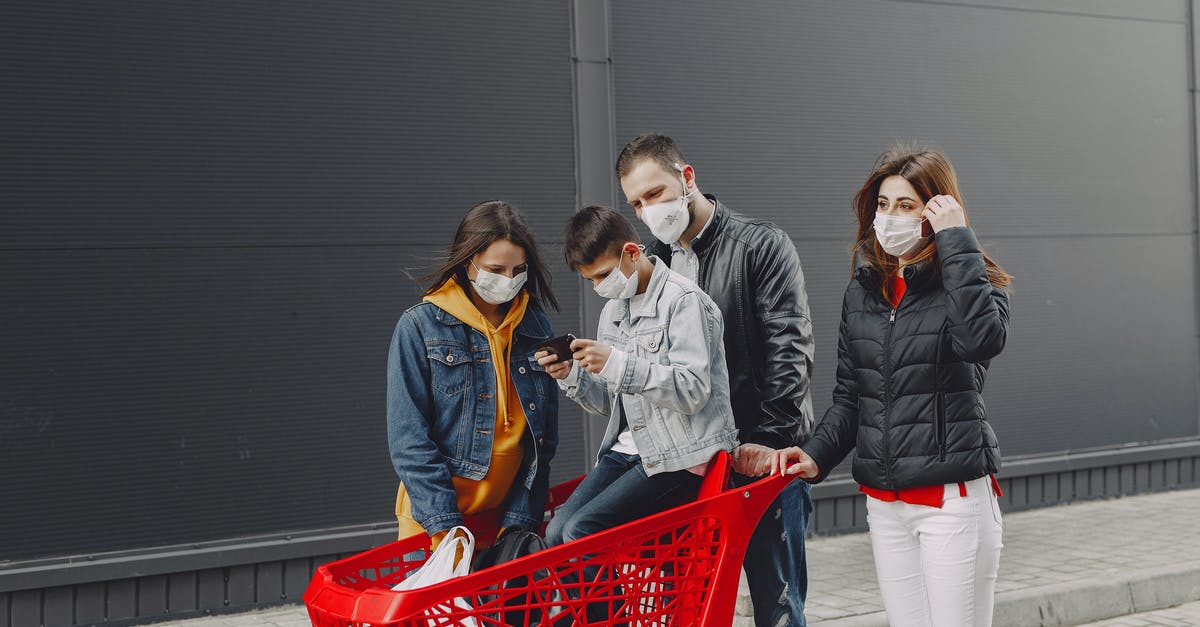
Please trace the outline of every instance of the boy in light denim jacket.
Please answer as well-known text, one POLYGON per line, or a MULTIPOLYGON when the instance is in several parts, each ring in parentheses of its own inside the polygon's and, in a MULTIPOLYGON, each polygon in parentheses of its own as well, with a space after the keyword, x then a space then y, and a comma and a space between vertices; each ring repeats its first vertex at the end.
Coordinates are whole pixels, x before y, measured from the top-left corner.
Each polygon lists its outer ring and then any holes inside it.
POLYGON ((731 451, 737 444, 724 349, 722 316, 714 302, 697 286, 654 257, 645 255, 633 225, 615 209, 593 205, 577 212, 567 223, 564 248, 567 263, 609 300, 601 312, 597 340, 577 339, 572 342, 573 360, 557 361, 555 355, 534 354, 569 397, 587 410, 610 417, 595 466, 552 519, 545 534, 550 545, 566 542, 664 510, 694 498, 710 460, 718 451, 731 451))

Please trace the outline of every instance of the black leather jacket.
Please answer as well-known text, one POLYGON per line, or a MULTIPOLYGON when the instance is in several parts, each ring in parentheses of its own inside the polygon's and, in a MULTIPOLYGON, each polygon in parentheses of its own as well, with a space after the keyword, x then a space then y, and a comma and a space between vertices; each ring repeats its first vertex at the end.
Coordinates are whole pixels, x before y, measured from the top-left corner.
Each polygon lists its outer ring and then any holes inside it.
MULTIPOLYGON (((761 444, 775 448, 803 444, 812 433, 814 422, 810 388, 814 351, 814 343, 803 274, 796 248, 787 233, 771 223, 732 212, 712 195, 705 195, 717 205, 709 227, 691 245, 699 260, 698 284, 717 303, 725 322, 724 340, 731 387, 731 400, 740 442, 761 444)), ((650 252, 669 264, 672 257, 670 246, 656 240, 650 252)))
POLYGON ((905 268, 906 293, 895 310, 882 294, 880 275, 860 258, 856 260, 856 273, 845 294, 838 344, 837 378, 832 405, 803 449, 815 460, 823 478, 853 450, 853 477, 859 483, 876 489, 894 490, 971 480, 1000 470, 998 441, 987 419, 982 393, 990 360, 1000 353, 1007 340, 1009 309, 1007 292, 989 283, 979 245, 970 227, 956 227, 937 232, 938 262, 919 263, 905 268))

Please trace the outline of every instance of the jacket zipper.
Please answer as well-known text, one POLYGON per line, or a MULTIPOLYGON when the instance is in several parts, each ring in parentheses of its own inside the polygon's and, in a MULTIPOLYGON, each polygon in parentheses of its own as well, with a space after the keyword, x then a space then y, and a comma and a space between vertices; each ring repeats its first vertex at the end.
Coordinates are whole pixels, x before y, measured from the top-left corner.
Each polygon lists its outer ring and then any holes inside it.
POLYGON ((940 349, 942 336, 945 330, 945 324, 939 330, 935 347, 935 424, 938 449, 938 460, 944 462, 946 458, 946 441, 947 437, 946 428, 945 401, 943 392, 941 388, 940 359, 940 349))
POLYGON ((892 482, 890 477, 889 440, 891 400, 890 388, 892 371, 890 359, 890 342, 896 318, 898 306, 891 309, 888 321, 888 326, 884 343, 884 364, 888 374, 884 377, 885 396, 883 442, 883 467, 886 484, 890 486, 892 482))
POLYGON ((935 408, 936 426, 937 433, 936 434, 938 449, 938 461, 945 461, 946 457, 946 428, 944 404, 943 396, 941 391, 937 391, 935 400, 936 402, 935 408))

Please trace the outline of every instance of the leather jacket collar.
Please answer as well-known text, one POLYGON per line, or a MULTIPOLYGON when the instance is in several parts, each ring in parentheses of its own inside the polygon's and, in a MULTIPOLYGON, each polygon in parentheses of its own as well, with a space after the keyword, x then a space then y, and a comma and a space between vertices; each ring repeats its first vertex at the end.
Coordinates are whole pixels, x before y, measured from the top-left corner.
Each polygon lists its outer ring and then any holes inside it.
POLYGON ((708 226, 691 244, 692 249, 698 256, 711 246, 717 234, 721 233, 728 218, 728 210, 714 195, 706 194, 704 196, 714 204, 714 211, 711 222, 708 226))

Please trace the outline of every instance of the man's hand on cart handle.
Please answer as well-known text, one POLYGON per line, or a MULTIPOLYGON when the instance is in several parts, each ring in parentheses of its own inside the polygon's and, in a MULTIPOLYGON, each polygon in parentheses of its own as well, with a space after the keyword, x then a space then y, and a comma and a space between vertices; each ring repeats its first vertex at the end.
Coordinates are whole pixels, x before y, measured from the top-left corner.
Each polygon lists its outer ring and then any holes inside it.
POLYGON ((763 445, 752 443, 746 443, 736 447, 732 453, 734 468, 735 472, 747 476, 761 476, 770 472, 778 451, 763 445))

